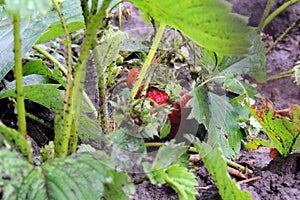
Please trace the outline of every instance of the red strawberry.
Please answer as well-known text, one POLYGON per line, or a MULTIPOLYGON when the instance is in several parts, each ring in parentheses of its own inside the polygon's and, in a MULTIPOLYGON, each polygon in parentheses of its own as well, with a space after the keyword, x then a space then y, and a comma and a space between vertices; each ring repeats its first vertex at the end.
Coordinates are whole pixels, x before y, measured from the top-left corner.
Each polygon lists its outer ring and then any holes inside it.
MULTIPOLYGON (((169 119, 170 119, 171 127, 170 133, 167 137, 166 139, 171 139, 175 137, 179 129, 181 121, 181 111, 185 106, 185 105, 189 100, 192 97, 188 96, 185 96, 181 101, 173 105, 174 110, 168 115, 169 119)), ((167 102, 169 98, 168 94, 166 92, 159 90, 155 88, 156 89, 151 89, 148 93, 147 91, 146 97, 151 99, 160 105, 167 103, 167 102)), ((188 91, 187 89, 183 88, 180 94, 182 96, 184 96, 188 91)))
POLYGON ((149 98, 156 102, 159 106, 160 105, 167 103, 167 101, 169 98, 168 94, 166 92, 156 89, 151 89, 148 93, 147 91, 146 98, 149 98))

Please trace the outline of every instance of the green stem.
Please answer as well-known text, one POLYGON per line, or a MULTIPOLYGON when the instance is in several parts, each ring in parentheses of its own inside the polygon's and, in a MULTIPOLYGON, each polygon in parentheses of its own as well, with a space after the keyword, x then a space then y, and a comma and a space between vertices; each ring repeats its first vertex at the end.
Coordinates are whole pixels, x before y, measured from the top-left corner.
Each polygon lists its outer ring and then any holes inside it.
POLYGON ((99 102, 98 121, 98 123, 104 133, 108 133, 108 124, 107 115, 108 117, 107 110, 107 96, 106 87, 107 89, 106 80, 106 76, 105 72, 106 70, 106 66, 102 66, 100 56, 101 55, 97 46, 93 50, 93 55, 97 69, 99 69, 98 80, 98 86, 99 92, 98 90, 99 102))
MULTIPOLYGON (((34 49, 45 56, 45 57, 58 66, 58 68, 62 71, 65 76, 67 76, 68 72, 66 69, 59 61, 46 51, 42 49, 36 45, 35 44, 32 48, 34 49)), ((97 117, 97 111, 95 107, 92 102, 84 90, 83 97, 84 99, 92 110, 93 110, 94 116, 97 117)), ((73 80, 73 79, 74 78, 70 79, 73 80)))
POLYGON ((84 21, 87 28, 87 24, 89 20, 88 21, 89 17, 89 13, 90 14, 89 10, 88 1, 86 0, 80 0, 81 4, 82 14, 84 18, 84 21))
POLYGON ((294 69, 292 69, 287 71, 286 71, 275 75, 268 78, 267 79, 266 81, 269 82, 267 81, 275 80, 283 78, 289 77, 294 75, 294 69))
POLYGON ((148 55, 142 68, 131 92, 130 101, 132 102, 136 96, 137 93, 144 79, 148 69, 150 67, 151 63, 156 51, 162 37, 166 26, 166 24, 161 23, 157 33, 155 37, 152 45, 148 55))
POLYGON ((16 82, 16 96, 17 106, 18 124, 18 128, 19 132, 23 135, 25 139, 27 138, 26 123, 25 111, 24 94, 22 80, 22 74, 23 76, 22 67, 21 44, 20 29, 20 15, 19 13, 15 13, 13 17, 13 21, 14 45, 14 57, 15 63, 14 74, 16 82))
POLYGON ((285 3, 274 11, 274 12, 269 15, 264 22, 264 23, 261 29, 263 30, 264 28, 265 27, 279 14, 286 9, 291 6, 300 1, 298 0, 291 0, 285 3))
POLYGON ((26 112, 26 117, 27 117, 38 122, 44 126, 50 129, 53 129, 53 125, 52 125, 44 120, 30 113, 26 112))
POLYGON ((148 147, 160 147, 164 145, 164 143, 160 142, 149 142, 145 143, 145 146, 148 147))
POLYGON ((298 18, 298 19, 289 26, 276 40, 265 52, 265 55, 267 55, 279 42, 280 41, 295 27, 299 24, 300 19, 300 15, 298 18))
POLYGON ((210 82, 217 79, 223 79, 226 77, 224 76, 216 76, 211 78, 210 78, 202 82, 198 87, 202 87, 209 82, 210 82))
POLYGON ((64 107, 63 111, 66 112, 69 96, 72 79, 72 44, 69 31, 67 25, 66 21, 60 8, 57 2, 57 0, 51 0, 53 5, 56 10, 58 14, 62 25, 64 30, 66 40, 67 54, 67 74, 66 89, 64 101, 64 107))
MULTIPOLYGON (((224 158, 224 159, 229 167, 230 166, 231 166, 235 168, 239 169, 243 172, 246 172, 246 170, 248 171, 248 173, 252 174, 253 172, 252 170, 248 169, 246 169, 247 168, 230 160, 226 158, 224 158)), ((199 153, 195 147, 190 147, 189 150, 189 152, 195 153, 199 153)))
POLYGON ((80 115, 80 109, 82 100, 84 83, 85 79, 86 71, 85 66, 86 68, 86 63, 89 55, 89 51, 94 41, 94 37, 97 31, 98 27, 102 27, 103 23, 102 19, 106 16, 106 10, 110 3, 110 0, 104 0, 100 9, 96 14, 90 17, 89 22, 86 26, 87 26, 85 37, 78 60, 77 65, 75 69, 75 74, 74 79, 70 93, 70 97, 68 101, 68 106, 66 114, 63 120, 63 129, 60 133, 55 135, 55 153, 57 157, 63 157, 67 156, 70 138, 76 130, 74 132, 74 127, 77 128, 78 122, 80 115))
POLYGON ((188 197, 186 193, 181 185, 175 182, 171 179, 170 179, 168 174, 165 174, 164 177, 165 181, 178 192, 180 197, 181 197, 180 199, 184 200, 188 200, 188 197))
POLYGON ((122 30, 122 9, 121 0, 119 0, 118 11, 118 24, 119 30, 122 30))
POLYGON ((262 17, 260 21, 260 23, 257 29, 257 32, 258 34, 261 33, 264 27, 264 23, 269 13, 271 8, 274 1, 275 0, 270 0, 268 1, 266 6, 262 17))
POLYGON ((253 172, 253 171, 249 169, 248 169, 245 167, 239 164, 225 158, 225 160, 228 166, 229 165, 230 166, 238 169, 245 173, 246 172, 250 173, 251 175, 253 172))
POLYGON ((89 12, 93 15, 95 15, 97 13, 98 1, 99 0, 92 0, 91 11, 89 12))

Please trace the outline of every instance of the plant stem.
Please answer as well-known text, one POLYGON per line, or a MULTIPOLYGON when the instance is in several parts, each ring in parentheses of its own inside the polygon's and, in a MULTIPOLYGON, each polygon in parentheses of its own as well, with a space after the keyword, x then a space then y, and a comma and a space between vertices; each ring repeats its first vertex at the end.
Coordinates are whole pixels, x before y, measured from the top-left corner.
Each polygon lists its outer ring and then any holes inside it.
MULTIPOLYGON (((253 171, 249 169, 246 169, 247 168, 243 166, 232 161, 227 159, 228 158, 224 158, 224 159, 228 166, 231 166, 238 169, 243 170, 241 171, 246 172, 246 170, 249 172, 247 173, 251 173, 252 175, 253 171)), ((189 150, 189 152, 196 153, 198 153, 197 149, 194 147, 190 147, 189 150)))
POLYGON ((90 13, 93 15, 95 15, 97 13, 98 1, 99 0, 92 0, 92 4, 90 13))
POLYGON ((64 106, 63 111, 64 111, 63 115, 66 112, 68 100, 69 98, 70 89, 72 82, 72 48, 71 46, 72 44, 69 31, 67 25, 66 21, 60 8, 56 0, 51 0, 53 5, 57 12, 59 16, 61 24, 62 24, 64 31, 66 40, 67 56, 67 74, 66 89, 64 101, 64 106))
POLYGON ((216 76, 211 78, 210 78, 202 82, 198 87, 202 87, 209 82, 210 82, 217 79, 223 79, 226 77, 224 76, 216 76))
POLYGON ((87 24, 89 20, 88 21, 89 17, 89 12, 90 14, 89 10, 88 1, 86 0, 80 0, 81 4, 82 14, 84 18, 85 25, 87 26, 87 24))
POLYGON ((251 175, 253 172, 253 171, 249 169, 248 169, 245 167, 232 161, 225 158, 225 160, 227 164, 228 165, 238 169, 245 173, 246 172, 250 173, 251 175))
POLYGON ((296 21, 291 24, 276 40, 265 52, 265 56, 266 55, 279 43, 277 42, 281 41, 289 32, 290 31, 299 24, 300 20, 300 15, 296 20, 296 21))
POLYGON ((122 30, 122 9, 121 0, 119 0, 118 11, 118 24, 119 30, 122 30))
POLYGON ((23 135, 26 140, 27 136, 26 123, 25 111, 24 94, 22 80, 23 73, 22 70, 22 63, 21 48, 20 27, 20 15, 19 13, 15 13, 13 17, 13 23, 14 43, 14 57, 15 63, 14 74, 16 82, 16 98, 17 106, 18 124, 18 128, 19 132, 23 135))
POLYGON ((106 70, 106 66, 102 66, 101 60, 100 57, 101 54, 100 53, 98 47, 94 47, 92 51, 93 51, 93 55, 95 63, 97 67, 98 70, 99 68, 98 81, 98 87, 99 105, 98 118, 97 116, 98 123, 104 133, 108 133, 108 126, 107 115, 108 117, 107 110, 107 96, 106 87, 107 89, 106 80, 106 76, 105 72, 106 70))
MULTIPOLYGON (((67 76, 68 72, 66 69, 59 61, 46 51, 42 49, 36 45, 35 44, 32 48, 36 50, 37 51, 42 54, 52 62, 57 65, 60 70, 62 71, 65 76, 67 76)), ((88 96, 84 90, 83 93, 83 97, 84 99, 92 110, 93 110, 94 116, 97 117, 97 111, 95 107, 88 96)), ((70 79, 73 80, 73 79, 74 78, 70 79)))
POLYGON ((148 147, 160 147, 164 145, 164 143, 160 142, 149 142, 145 143, 145 146, 148 147))
POLYGON ((144 79, 148 69, 150 66, 156 51, 162 37, 166 26, 166 24, 161 23, 157 33, 155 37, 152 45, 148 55, 143 66, 144 67, 142 67, 137 79, 131 92, 130 101, 132 102, 136 96, 137 93, 144 79))
POLYGON ((257 29, 257 34, 261 33, 264 27, 264 23, 269 13, 271 8, 274 1, 275 0, 270 0, 268 1, 266 6, 262 17, 260 21, 260 23, 257 29))
POLYGON ((267 79, 266 81, 269 82, 267 81, 275 80, 288 77, 293 76, 294 72, 294 69, 292 69, 287 71, 286 71, 275 75, 268 78, 267 79))
POLYGON ((265 27, 279 14, 289 7, 297 3, 298 2, 300 1, 298 0, 291 0, 287 2, 282 5, 278 8, 272 13, 268 16, 264 22, 264 23, 261 29, 263 30, 264 28, 265 27))
POLYGON ((166 182, 167 183, 175 189, 176 189, 176 190, 179 194, 180 198, 181 197, 180 199, 184 200, 188 200, 188 198, 185 191, 184 191, 182 186, 181 186, 177 183, 171 179, 170 179, 168 174, 166 174, 165 173, 164 178, 166 182))
POLYGON ((27 117, 38 122, 44 126, 50 129, 53 129, 53 125, 52 125, 44 120, 30 113, 26 112, 26 117, 27 117))

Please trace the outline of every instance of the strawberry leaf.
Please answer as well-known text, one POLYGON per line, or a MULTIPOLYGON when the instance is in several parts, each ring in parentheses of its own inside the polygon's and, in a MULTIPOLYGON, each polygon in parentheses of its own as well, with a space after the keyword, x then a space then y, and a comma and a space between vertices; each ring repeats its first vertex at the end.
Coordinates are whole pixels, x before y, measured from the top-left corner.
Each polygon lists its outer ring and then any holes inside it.
POLYGON ((166 0, 163 1, 159 0, 144 1, 136 0, 131 0, 135 5, 145 13, 150 15, 157 21, 168 25, 179 30, 192 39, 196 43, 205 48, 224 55, 246 55, 251 44, 248 38, 248 34, 250 29, 247 25, 247 19, 241 15, 231 13, 232 5, 223 0, 216 0, 212 1, 202 0, 195 1, 191 0, 182 1, 166 0))
POLYGON ((194 89, 188 94, 193 97, 187 102, 186 107, 188 107, 192 108, 191 112, 188 118, 190 119, 193 118, 197 120, 199 124, 203 124, 206 128, 208 128, 209 122, 209 109, 207 97, 207 93, 205 88, 203 87, 198 87, 194 89))
POLYGON ((286 156, 290 153, 292 153, 300 149, 300 106, 296 105, 290 105, 290 109, 280 110, 274 110, 274 105, 270 100, 266 99, 265 100, 262 105, 262 109, 259 113, 255 108, 249 108, 251 113, 259 122, 274 145, 275 148, 279 151, 281 155, 286 156))
POLYGON ((221 149, 220 149, 218 144, 212 146, 206 143, 201 143, 196 137, 193 142, 193 143, 199 154, 202 159, 203 162, 208 171, 211 175, 215 182, 217 187, 218 187, 219 193, 221 195, 222 199, 237 199, 250 200, 251 198, 250 194, 248 192, 239 190, 238 186, 233 180, 228 177, 230 177, 227 170, 227 165, 225 160, 224 159, 221 149))
POLYGON ((117 172, 113 169, 115 168, 107 158, 104 152, 98 152, 92 155, 86 154, 79 154, 63 159, 54 159, 45 163, 44 165, 35 167, 21 158, 17 152, 1 149, 0 152, 0 190, 3 191, 3 199, 50 199, 54 200, 81 199, 91 200, 98 199, 104 196, 108 199, 115 199, 111 193, 113 191, 117 194, 120 199, 127 199, 127 194, 133 192, 134 188, 130 181, 129 177, 123 173, 117 172))

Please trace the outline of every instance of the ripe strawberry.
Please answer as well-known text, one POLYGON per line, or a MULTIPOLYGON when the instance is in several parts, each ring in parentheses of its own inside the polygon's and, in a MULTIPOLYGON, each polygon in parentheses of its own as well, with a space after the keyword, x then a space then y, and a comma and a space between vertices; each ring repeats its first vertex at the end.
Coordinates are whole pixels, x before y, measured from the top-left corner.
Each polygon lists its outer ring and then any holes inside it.
POLYGON ((155 88, 156 89, 151 89, 148 93, 147 91, 146 98, 149 98, 156 102, 159 106, 160 105, 167 103, 167 101, 169 98, 168 94, 166 92, 159 90, 155 88))
MULTIPOLYGON (((168 116, 170 120, 171 128, 170 133, 167 137, 166 139, 169 140, 175 137, 179 129, 181 121, 181 109, 184 108, 184 107, 187 102, 191 97, 189 96, 185 96, 181 101, 173 105, 174 110, 168 115, 168 116)), ((169 98, 168 94, 166 92, 159 90, 155 88, 152 88, 148 93, 147 91, 146 97, 151 99, 157 103, 159 105, 161 105, 166 104, 169 98)), ((184 95, 189 91, 184 88, 183 88, 180 94, 182 96, 184 95)))
MULTIPOLYGON (((182 110, 185 106, 185 104, 189 101, 191 97, 189 96, 185 96, 180 102, 176 103, 173 105, 174 109, 168 116, 170 120, 171 126, 170 134, 165 139, 169 140, 175 137, 179 129, 181 121, 181 114, 182 110)), ((146 94, 146 98, 149 98, 156 102, 158 105, 162 105, 168 103, 169 98, 168 94, 164 91, 152 87, 146 94)), ((139 74, 140 70, 140 68, 133 68, 128 72, 127 83, 128 87, 132 89, 133 86, 139 74)), ((188 90, 184 88, 182 88, 180 95, 183 96, 188 92, 188 90)), ((143 86, 143 83, 136 97, 138 98, 140 97, 140 93, 143 86)))

